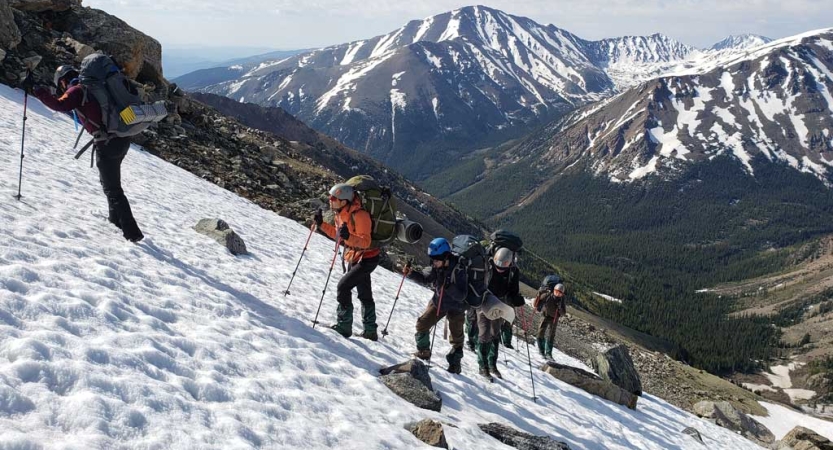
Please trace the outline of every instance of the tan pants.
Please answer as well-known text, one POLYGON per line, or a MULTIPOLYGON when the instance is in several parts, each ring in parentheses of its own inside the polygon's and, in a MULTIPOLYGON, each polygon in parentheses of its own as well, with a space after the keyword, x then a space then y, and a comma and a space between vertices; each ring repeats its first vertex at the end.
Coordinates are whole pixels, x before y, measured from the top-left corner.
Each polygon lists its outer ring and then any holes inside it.
POLYGON ((438 315, 436 307, 433 302, 430 302, 421 316, 417 319, 416 330, 418 334, 427 333, 444 317, 447 315, 449 333, 449 341, 454 348, 461 348, 464 343, 464 326, 465 316, 464 312, 442 312, 438 315))

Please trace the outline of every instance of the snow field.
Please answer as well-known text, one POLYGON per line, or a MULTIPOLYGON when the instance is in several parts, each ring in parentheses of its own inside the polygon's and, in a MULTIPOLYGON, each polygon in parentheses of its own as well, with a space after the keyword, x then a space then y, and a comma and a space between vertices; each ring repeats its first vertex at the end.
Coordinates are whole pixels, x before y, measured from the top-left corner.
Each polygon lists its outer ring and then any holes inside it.
MULTIPOLYGON (((323 327, 310 328, 333 253, 333 242, 314 235, 288 296, 282 296, 309 230, 135 148, 123 164, 124 187, 146 239, 138 245, 127 243, 106 220, 106 204, 94 169, 72 158, 73 126, 67 117, 51 113, 36 101, 30 102, 22 203, 10 197, 16 192, 22 94, 0 86, 0 330, 0 449, 186 449, 307 448, 373 449, 426 448, 403 428, 406 423, 429 417, 455 425, 445 430, 453 448, 507 448, 478 430, 477 423, 497 421, 531 433, 551 435, 577 449, 637 449, 701 448, 701 444, 679 432, 689 425, 701 430, 709 448, 741 449, 757 447, 730 432, 700 420, 648 394, 641 398, 636 412, 601 400, 534 370, 538 403, 532 402, 525 353, 502 349, 501 368, 506 380, 490 385, 478 378, 475 356, 467 352, 461 377, 446 373, 442 356, 450 349, 446 341, 437 340, 432 378, 444 401, 442 413, 420 410, 389 392, 376 378, 379 367, 404 361, 414 349, 413 325, 430 297, 430 291, 406 281, 386 338, 376 343, 358 339, 346 340, 323 327), (252 255, 237 258, 191 228, 204 217, 223 217, 245 240, 252 255)), ((372 276, 379 324, 383 327, 401 277, 379 268, 372 276)), ((335 286, 341 273, 336 267, 321 310, 321 324, 332 323, 335 313, 335 286)), ((579 362, 557 352, 557 361, 580 366, 579 362)), ((359 332, 358 301, 354 331, 359 332)))

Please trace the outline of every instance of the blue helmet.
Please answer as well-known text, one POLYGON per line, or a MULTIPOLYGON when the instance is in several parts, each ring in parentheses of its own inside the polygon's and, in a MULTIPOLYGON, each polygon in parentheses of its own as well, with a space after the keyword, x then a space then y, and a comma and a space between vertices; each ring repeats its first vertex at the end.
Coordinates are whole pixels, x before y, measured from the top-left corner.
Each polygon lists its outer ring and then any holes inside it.
POLYGON ((451 248, 449 242, 444 238, 439 237, 434 239, 429 243, 427 253, 429 257, 434 258, 442 257, 447 253, 451 253, 451 248))

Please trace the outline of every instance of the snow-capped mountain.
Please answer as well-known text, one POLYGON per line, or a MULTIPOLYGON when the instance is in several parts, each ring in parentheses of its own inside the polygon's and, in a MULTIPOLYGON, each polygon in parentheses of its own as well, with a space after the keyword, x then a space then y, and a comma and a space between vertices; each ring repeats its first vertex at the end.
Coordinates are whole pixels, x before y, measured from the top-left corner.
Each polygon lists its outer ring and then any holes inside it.
POLYGON ((527 155, 538 154, 543 165, 560 166, 578 165, 582 161, 597 174, 605 174, 614 182, 628 182, 641 179, 657 173, 669 176, 693 163, 725 154, 737 160, 749 175, 754 175, 756 163, 780 163, 813 175, 829 185, 833 179, 833 35, 833 28, 772 42, 704 72, 693 71, 646 82, 615 97, 577 112, 567 119, 549 127, 548 131, 529 140, 519 151, 527 155))
MULTIPOLYGON (((573 449, 699 449, 704 445, 681 431, 688 427, 696 428, 710 449, 751 449, 759 447, 733 432, 700 419, 646 393, 634 411, 590 395, 536 369, 530 374, 525 355, 510 351, 500 363, 505 379, 493 384, 479 378, 474 354, 465 353, 462 376, 447 373, 439 362, 429 373, 444 402, 440 413, 418 408, 396 396, 377 379, 378 368, 404 361, 413 349, 413 324, 432 294, 423 287, 406 281, 396 305, 389 336, 377 342, 343 338, 323 327, 310 328, 333 252, 332 241, 313 235, 288 297, 279 294, 288 281, 310 230, 135 147, 127 156, 123 171, 125 187, 147 239, 137 245, 127 243, 109 222, 97 178, 84 162, 67 162, 65 144, 75 136, 72 120, 30 100, 22 203, 9 195, 16 190, 23 94, 0 85, 0 188, 5 199, 0 201, 0 387, 0 447, 8 449, 62 448, 181 449, 274 448, 343 449, 427 448, 404 427, 427 417, 445 423, 445 435, 453 448, 502 448, 502 444, 480 430, 478 423, 498 422, 524 431, 565 441, 573 449), (203 217, 224 217, 245 240, 251 256, 237 257, 191 228, 203 217), (531 400, 530 375, 536 381, 537 403, 531 400)), ((391 310, 402 275, 379 268, 372 274, 379 317, 391 310)), ((319 318, 325 323, 334 320, 336 301, 332 280, 319 318)), ((451 348, 438 332, 435 362, 451 348)), ((581 363, 555 350, 558 362, 584 367, 581 363)))
POLYGON ((740 35, 731 35, 714 45, 708 49, 714 51, 733 50, 743 50, 761 46, 769 43, 773 41, 773 39, 764 36, 752 34, 744 34, 740 35))
POLYGON ((642 80, 653 77, 667 69, 687 60, 700 51, 661 34, 654 34, 649 36, 629 36, 617 38, 612 38, 585 43, 585 50, 594 62, 605 71, 619 89, 628 87, 642 80))
POLYGON ((265 63, 235 80, 207 87, 202 90, 231 97, 237 100, 281 107, 349 146, 366 151, 381 161, 412 175, 420 174, 443 161, 444 152, 437 152, 435 147, 441 140, 447 148, 469 147, 487 142, 492 135, 513 136, 526 126, 541 122, 576 107, 612 94, 613 85, 607 75, 589 59, 583 48, 583 41, 566 31, 482 6, 472 6, 412 22, 388 34, 370 39, 322 49, 271 63, 265 63))

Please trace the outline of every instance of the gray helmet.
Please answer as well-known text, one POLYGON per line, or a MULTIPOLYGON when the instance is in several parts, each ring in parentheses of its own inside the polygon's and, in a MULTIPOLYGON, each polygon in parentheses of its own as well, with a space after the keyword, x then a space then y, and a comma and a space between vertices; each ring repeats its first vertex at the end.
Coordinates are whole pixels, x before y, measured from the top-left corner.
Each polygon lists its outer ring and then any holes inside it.
POLYGON ((493 257, 493 261, 496 267, 503 269, 507 269, 513 264, 514 260, 514 252, 513 252, 507 248, 499 248, 493 257))
POLYGON ((563 293, 565 292, 565 287, 563 284, 559 283, 554 286, 553 291, 557 291, 563 293))
POLYGON ((340 183, 332 187, 329 192, 329 195, 340 200, 352 201, 354 196, 354 188, 348 184, 340 183))
POLYGON ((69 65, 62 65, 57 68, 55 72, 53 82, 56 87, 60 88, 60 80, 72 75, 73 78, 77 77, 79 73, 78 69, 73 66, 69 65))

